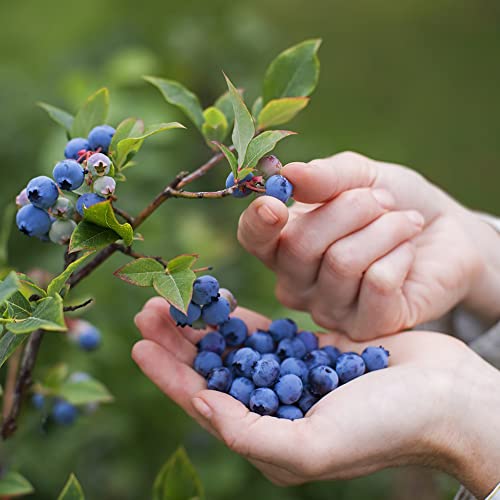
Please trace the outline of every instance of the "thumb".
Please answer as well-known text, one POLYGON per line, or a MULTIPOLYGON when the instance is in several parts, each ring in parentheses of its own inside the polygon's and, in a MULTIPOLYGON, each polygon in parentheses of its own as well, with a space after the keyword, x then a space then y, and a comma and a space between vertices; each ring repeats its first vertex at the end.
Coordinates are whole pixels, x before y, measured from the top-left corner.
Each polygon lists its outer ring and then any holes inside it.
POLYGON ((283 168, 282 173, 294 186, 293 198, 298 201, 306 203, 321 203, 331 200, 343 192, 351 189, 371 187, 375 182, 377 169, 375 161, 356 153, 348 152, 343 152, 328 158, 315 160, 308 163, 295 162, 287 165, 283 168))

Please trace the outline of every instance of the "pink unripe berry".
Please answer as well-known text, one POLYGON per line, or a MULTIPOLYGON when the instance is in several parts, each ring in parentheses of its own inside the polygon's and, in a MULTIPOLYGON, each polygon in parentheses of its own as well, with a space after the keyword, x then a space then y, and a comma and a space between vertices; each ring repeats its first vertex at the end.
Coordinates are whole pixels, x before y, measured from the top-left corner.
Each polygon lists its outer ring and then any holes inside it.
POLYGON ((276 175, 280 174, 282 167, 280 160, 276 156, 272 155, 269 155, 262 158, 259 162, 257 166, 257 170, 261 172, 262 175, 266 178, 276 175))
POLYGON ((111 177, 107 176, 103 176, 98 178, 94 183, 94 192, 100 195, 104 196, 108 196, 114 194, 116 187, 116 181, 111 177))

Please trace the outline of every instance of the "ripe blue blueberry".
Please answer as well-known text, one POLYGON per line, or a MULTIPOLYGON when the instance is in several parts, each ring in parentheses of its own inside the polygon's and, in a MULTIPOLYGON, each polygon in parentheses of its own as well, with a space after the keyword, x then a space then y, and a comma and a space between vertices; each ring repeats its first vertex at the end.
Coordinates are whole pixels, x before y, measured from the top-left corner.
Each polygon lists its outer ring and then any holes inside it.
POLYGON ((109 174, 111 167, 111 161, 105 154, 101 153, 94 153, 86 162, 86 166, 91 175, 95 177, 106 176, 109 174))
POLYGON ((78 189, 83 184, 84 178, 84 170, 78 162, 72 159, 67 159, 56 164, 53 170, 53 176, 60 189, 68 191, 72 191, 78 189))
POLYGON ((265 353, 261 355, 261 359, 271 359, 275 360, 279 364, 281 363, 281 359, 274 353, 265 353))
POLYGON ((254 368, 257 362, 261 357, 259 353, 251 348, 247 347, 242 348, 237 350, 233 358, 232 365, 239 376, 243 376, 249 378, 251 378, 254 368))
POLYGON ((303 331, 299 333, 298 332, 297 337, 304 343, 307 352, 318 349, 318 339, 316 335, 312 332, 310 331, 303 331))
POLYGON ((270 387, 274 385, 278 379, 280 375, 280 366, 278 362, 272 359, 262 359, 257 361, 253 370, 252 380, 257 387, 270 387))
MULTIPOLYGON (((253 174, 250 173, 243 179, 238 182, 238 187, 233 190, 232 195, 237 198, 242 198, 248 196, 253 192, 247 187, 241 184, 245 182, 249 181, 253 178, 253 174)), ((225 184, 226 188, 232 188, 235 184, 235 180, 232 171, 228 176, 225 184)))
POLYGON ((45 403, 45 398, 43 394, 39 393, 35 393, 34 395, 33 393, 31 400, 33 407, 39 410, 42 409, 45 403))
POLYGON ((73 220, 57 220, 52 223, 49 233, 49 239, 54 243, 63 245, 68 243, 70 239, 73 232, 77 225, 73 220))
POLYGON ((92 351, 96 349, 100 346, 101 342, 101 335, 98 329, 91 325, 86 328, 80 332, 77 338, 78 345, 84 350, 88 351, 92 351))
POLYGON ((78 213, 82 216, 84 215, 84 207, 88 208, 98 203, 105 201, 106 199, 94 193, 86 193, 79 197, 76 203, 76 209, 78 213))
POLYGON ((51 225, 51 219, 47 212, 30 204, 22 207, 16 214, 16 224, 19 230, 28 236, 43 237, 49 232, 51 225))
POLYGON ((285 203, 289 200, 293 193, 293 187, 291 183, 284 177, 280 175, 273 175, 266 180, 265 187, 265 194, 276 198, 285 203))
POLYGON ((365 363, 367 371, 373 371, 385 368, 387 368, 389 361, 389 357, 390 353, 385 349, 381 346, 378 347, 370 346, 363 351, 361 355, 365 363))
POLYGON ((219 296, 224 298, 228 301, 230 305, 231 311, 232 312, 237 308, 237 304, 238 304, 236 299, 231 291, 225 288, 220 288, 219 291, 219 296))
POLYGON ((308 374, 308 369, 305 363, 300 359, 291 357, 286 359, 281 363, 280 370, 281 375, 293 374, 301 378, 304 384, 307 382, 308 374))
POLYGON ((223 323, 219 327, 219 331, 224 337, 226 341, 227 346, 232 347, 240 346, 244 343, 246 338, 248 334, 248 329, 246 323, 241 319, 236 317, 232 317, 227 321, 223 323))
POLYGON ((222 354, 226 347, 226 343, 221 333, 213 331, 208 333, 199 341, 198 345, 200 351, 209 351, 214 352, 218 354, 222 354))
POLYGON ((281 359, 290 358, 288 357, 302 358, 306 353, 306 348, 303 342, 295 337, 291 339, 287 338, 280 341, 276 349, 276 353, 281 359))
POLYGON ((239 377, 234 379, 231 385, 229 392, 230 395, 248 407, 249 403, 250 397, 255 388, 254 384, 250 379, 243 377, 239 377))
POLYGON ((254 390, 250 397, 249 404, 250 410, 261 415, 274 415, 277 410, 279 406, 279 402, 278 398, 276 394, 272 389, 266 388, 258 388, 254 390))
POLYGON ((52 179, 46 176, 39 176, 32 179, 28 184, 26 188, 28 198, 33 205, 42 209, 47 209, 54 205, 59 195, 59 192, 57 186, 52 179))
POLYGON ((59 424, 65 425, 69 425, 73 424, 77 417, 78 413, 77 408, 73 405, 63 400, 58 400, 54 405, 51 413, 53 420, 59 424))
POLYGON ((113 177, 108 176, 104 176, 96 179, 93 185, 94 192, 95 192, 102 196, 109 196, 115 193, 116 187, 116 182, 113 177))
POLYGON ((322 365, 314 368, 309 372, 309 389, 311 393, 319 396, 323 396, 338 387, 339 378, 333 367, 322 365))
POLYGON ((201 351, 196 357, 194 361, 194 370, 204 377, 207 377, 212 369, 222 367, 222 361, 221 357, 217 354, 213 352, 209 351, 201 351))
POLYGON ((192 301, 200 306, 208 304, 214 299, 218 297, 219 291, 219 284, 216 278, 210 275, 205 275, 196 279, 193 285, 193 292, 192 301))
POLYGON ((329 356, 330 360, 330 361, 329 365, 333 367, 334 367, 337 359, 341 354, 341 351, 337 348, 333 346, 329 345, 325 346, 320 349, 329 356))
POLYGON ((187 315, 182 312, 173 306, 170 306, 170 314, 172 318, 176 321, 177 325, 183 327, 188 326, 192 326, 194 322, 200 318, 201 314, 201 308, 197 305, 191 302, 188 307, 187 311, 187 315))
POLYGON ((246 339, 245 346, 250 347, 262 354, 268 353, 272 353, 275 348, 275 344, 270 334, 266 332, 262 331, 257 331, 246 339))
POLYGON ((341 382, 345 383, 358 377, 364 374, 366 369, 365 363, 362 357, 355 353, 348 352, 340 355, 336 362, 335 371, 336 371, 341 382))
POLYGON ((275 416, 278 418, 293 420, 300 419, 304 417, 304 415, 300 408, 292 405, 281 405, 276 412, 275 416))
POLYGON ((207 388, 211 390, 215 390, 227 393, 231 387, 232 381, 232 376, 231 372, 228 368, 224 367, 219 367, 211 370, 208 375, 207 380, 207 388))
POLYGON ((87 139, 78 137, 72 139, 67 143, 65 148, 64 153, 65 158, 70 159, 78 160, 80 155, 79 154, 80 151, 87 151, 90 149, 90 145, 87 139))
POLYGON ((256 168, 261 173, 264 178, 268 178, 272 176, 280 174, 282 168, 282 164, 278 158, 274 155, 269 155, 262 158, 259 161, 256 168))
POLYGON ((309 410, 319 399, 318 397, 314 395, 306 389, 305 388, 301 397, 298 401, 297 404, 304 414, 306 414, 309 410))
POLYGON ((230 305, 228 301, 221 297, 214 300, 208 304, 202 307, 202 317, 203 321, 209 325, 218 325, 223 323, 229 320, 230 309, 230 305))
POLYGON ((227 353, 224 359, 224 365, 232 370, 233 370, 233 368, 232 364, 236 350, 232 350, 227 353))
POLYGON ((330 365, 330 359, 327 353, 321 350, 313 350, 305 355, 303 359, 305 363, 309 370, 321 365, 330 365))
POLYGON ((285 338, 292 338, 297 332, 297 327, 296 323, 292 320, 288 318, 284 318, 282 319, 278 319, 273 321, 269 327, 269 332, 273 338, 277 343, 285 338))
POLYGON ((99 147, 105 153, 108 151, 112 138, 115 133, 115 129, 108 125, 101 125, 93 128, 90 132, 88 137, 88 141, 92 150, 97 150, 99 147))
POLYGON ((293 374, 287 374, 280 377, 274 388, 275 391, 278 396, 281 403, 288 405, 297 402, 300 398, 302 394, 303 390, 303 384, 301 379, 297 376, 293 374))

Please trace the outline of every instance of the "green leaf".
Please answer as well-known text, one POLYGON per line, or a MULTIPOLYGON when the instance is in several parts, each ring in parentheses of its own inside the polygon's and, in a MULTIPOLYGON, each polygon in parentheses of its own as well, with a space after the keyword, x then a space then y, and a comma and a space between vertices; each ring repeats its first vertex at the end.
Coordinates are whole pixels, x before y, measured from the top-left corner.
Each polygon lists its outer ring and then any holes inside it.
POLYGON ((224 114, 217 107, 208 107, 203 113, 205 121, 202 127, 202 133, 209 145, 212 141, 222 142, 226 138, 228 130, 228 123, 224 114))
POLYGON ((254 102, 252 106, 252 115, 256 120, 263 107, 263 99, 260 95, 254 102))
POLYGON ((192 297, 192 287, 197 275, 190 269, 185 269, 177 272, 167 274, 155 275, 153 278, 153 286, 157 293, 163 297, 172 305, 181 311, 185 313, 192 297))
POLYGON ((157 476, 153 486, 153 500, 201 500, 204 496, 203 488, 201 482, 197 473, 189 459, 183 447, 179 447, 176 451, 163 466, 157 476))
POLYGON ((295 117, 300 111, 306 107, 309 101, 309 97, 288 97, 269 101, 259 114, 258 117, 258 126, 260 129, 264 129, 286 123, 295 117))
POLYGON ((255 167, 257 163, 264 155, 273 150, 277 143, 286 137, 296 134, 294 132, 283 130, 270 130, 262 133, 255 137, 251 142, 248 148, 244 164, 246 166, 255 167))
POLYGON ((0 267, 7 266, 8 262, 8 243, 12 226, 14 219, 14 215, 16 208, 13 204, 9 204, 3 211, 2 224, 0 228, 0 267))
POLYGON ((10 298, 15 292, 19 290, 20 286, 19 280, 15 271, 11 271, 7 276, 0 284, 0 304, 10 298))
POLYGON ((31 334, 15 334, 11 332, 7 331, 0 339, 0 368, 15 351, 31 334))
POLYGON ((114 163, 116 163, 116 157, 118 143, 122 140, 131 137, 142 134, 144 131, 144 121, 133 118, 127 118, 120 123, 117 127, 110 144, 109 151, 111 157, 114 163))
POLYGON ((115 166, 119 169, 135 154, 139 151, 145 139, 151 136, 161 132, 179 128, 184 129, 185 127, 181 124, 177 122, 173 122, 169 123, 161 123, 148 126, 143 132, 135 136, 120 140, 117 145, 116 160, 115 166))
POLYGON ((90 96, 79 110, 76 115, 71 128, 71 137, 87 137, 92 128, 99 125, 105 124, 107 119, 109 107, 109 92, 107 88, 102 88, 90 96))
POLYGON ((153 277, 158 274, 164 275, 165 271, 164 267, 157 260, 150 258, 140 258, 126 264, 115 272, 114 275, 120 279, 135 286, 144 287, 153 286, 153 277))
POLYGON ((57 500, 85 500, 84 494, 82 488, 75 475, 72 473, 69 478, 59 496, 57 500))
POLYGON ((232 172, 235 179, 237 178, 238 163, 236 157, 228 147, 221 143, 214 141, 214 144, 219 148, 226 158, 230 166, 232 172))
MULTIPOLYGON (((220 110, 225 116, 228 124, 228 128, 232 128, 234 121, 234 111, 231 98, 229 91, 227 91, 223 94, 215 101, 214 106, 220 110)), ((239 88, 241 89, 237 89, 240 95, 243 97, 243 89, 239 88)))
POLYGON ((90 403, 97 403, 110 402, 114 399, 107 388, 100 382, 92 378, 76 382, 67 381, 62 384, 55 395, 60 397, 75 405, 84 405, 90 403))
POLYGON ((185 270, 186 269, 191 269, 195 262, 198 260, 199 256, 196 254, 184 254, 173 258, 168 261, 167 270, 169 273, 173 273, 185 270))
POLYGON ((10 318, 22 319, 31 316, 32 308, 30 303, 20 291, 16 291, 10 298, 6 300, 7 310, 8 314, 10 318))
POLYGON ((255 133, 255 128, 253 120, 240 94, 231 82, 228 77, 224 74, 228 87, 233 107, 235 118, 235 122, 232 137, 233 143, 238 154, 238 166, 242 165, 244 160, 247 148, 255 133))
POLYGON ((245 168, 238 170, 238 175, 236 179, 237 180, 244 179, 248 174, 253 173, 255 169, 253 168, 245 168))
POLYGON ((317 56, 317 52, 321 43, 321 39, 313 39, 305 41, 287 49, 283 52, 271 63, 266 72, 264 79, 263 93, 264 103, 267 103, 273 99, 288 97, 296 97, 309 96, 314 90, 317 84, 319 76, 319 60, 317 56))
POLYGON ((166 101, 180 109, 196 126, 200 130, 204 122, 203 111, 201 105, 197 96, 191 91, 178 82, 171 80, 146 76, 144 79, 160 90, 166 101))
POLYGON ((48 286, 47 291, 48 295, 54 296, 60 293, 66 282, 74 271, 91 255, 95 252, 91 251, 83 255, 75 261, 68 265, 65 270, 51 281, 48 286))
POLYGON ((74 117, 69 113, 61 109, 46 103, 42 102, 38 102, 37 105, 46 111, 51 119, 55 122, 60 125, 66 130, 67 134, 71 136, 71 131, 74 121, 74 117))
POLYGON ((72 234, 69 247, 69 251, 71 252, 91 250, 96 250, 105 247, 119 239, 119 235, 113 230, 101 227, 88 222, 82 221, 77 226, 72 234))
POLYGON ((64 320, 63 309, 63 301, 59 295, 54 297, 47 297, 38 301, 32 313, 32 316, 27 318, 18 320, 16 319, 12 322, 7 324, 6 328, 13 333, 17 334, 28 333, 38 329, 42 329, 48 331, 57 331, 62 332, 67 330, 64 320))
POLYGON ((40 287, 27 275, 22 273, 18 273, 18 277, 20 284, 20 291, 25 297, 29 299, 33 295, 37 295, 42 298, 47 296, 46 291, 40 287))
POLYGON ((17 472, 10 471, 3 475, 0 479, 0 496, 10 498, 8 497, 13 497, 27 495, 33 493, 34 489, 27 479, 17 472))

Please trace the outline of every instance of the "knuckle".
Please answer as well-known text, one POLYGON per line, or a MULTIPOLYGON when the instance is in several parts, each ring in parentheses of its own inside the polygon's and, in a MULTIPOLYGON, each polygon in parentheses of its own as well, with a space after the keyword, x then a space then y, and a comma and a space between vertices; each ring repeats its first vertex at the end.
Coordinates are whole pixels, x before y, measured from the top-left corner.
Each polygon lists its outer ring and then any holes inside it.
POLYGON ((397 278, 388 267, 374 264, 365 272, 364 280, 375 293, 382 295, 389 295, 393 293, 398 289, 399 285, 397 278))
POLYGON ((327 272, 331 273, 342 278, 349 278, 358 276, 360 274, 358 268, 357 260, 354 254, 354 249, 350 249, 344 244, 337 243, 331 246, 324 255, 323 262, 326 268, 327 272))
POLYGON ((281 252, 287 256, 287 257, 300 262, 309 262, 311 259, 310 245, 308 245, 303 236, 292 229, 288 229, 281 235, 279 247, 281 252))
POLYGON ((282 279, 278 281, 275 290, 275 294, 278 301, 283 305, 288 308, 302 310, 304 310, 305 306, 305 302, 302 298, 298 296, 297 292, 287 286, 282 279))

